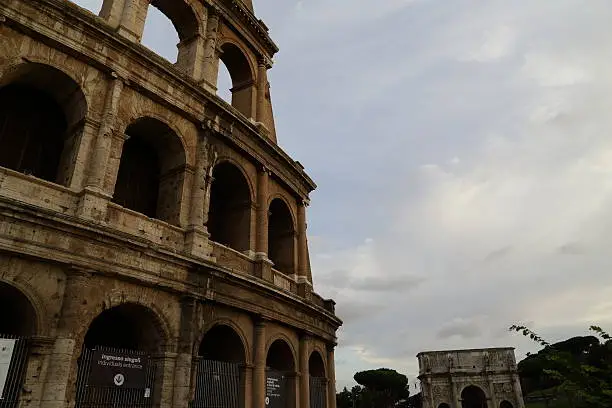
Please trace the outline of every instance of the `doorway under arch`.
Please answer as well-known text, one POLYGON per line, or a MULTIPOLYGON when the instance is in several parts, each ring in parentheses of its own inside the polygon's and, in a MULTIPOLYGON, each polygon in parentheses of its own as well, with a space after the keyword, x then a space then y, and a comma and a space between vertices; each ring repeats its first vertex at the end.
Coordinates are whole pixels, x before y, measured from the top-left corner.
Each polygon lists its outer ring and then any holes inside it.
POLYGON ((461 394, 462 404, 462 408, 488 408, 486 394, 481 388, 477 386, 472 385, 467 387, 463 390, 461 394))
POLYGON ((245 347, 241 338, 231 326, 221 324, 213 327, 204 335, 199 348, 197 370, 193 398, 191 405, 194 408, 217 407, 232 408, 242 408, 245 402, 244 385, 244 369, 246 362, 246 356, 245 347))
POLYGON ((327 381, 324 361, 321 355, 318 351, 313 351, 310 356, 309 361, 309 374, 310 378, 309 380, 310 400, 311 408, 326 408, 327 404, 327 381))
POLYGON ((82 352, 78 360, 77 383, 75 402, 75 408, 85 408, 98 405, 103 406, 139 406, 147 408, 155 406, 160 402, 163 378, 158 371, 164 367, 156 362, 167 341, 167 335, 157 315, 147 307, 134 303, 126 303, 103 311, 92 321, 85 336, 82 352))
POLYGON ((289 344, 285 341, 280 339, 273 342, 268 351, 266 362, 267 369, 266 374, 266 397, 270 399, 270 405, 276 407, 291 408, 295 407, 296 394, 295 373, 295 364, 294 355, 289 344))
POLYGON ((500 405, 500 408, 513 408, 513 406, 509 401, 505 400, 506 401, 502 401, 500 405))

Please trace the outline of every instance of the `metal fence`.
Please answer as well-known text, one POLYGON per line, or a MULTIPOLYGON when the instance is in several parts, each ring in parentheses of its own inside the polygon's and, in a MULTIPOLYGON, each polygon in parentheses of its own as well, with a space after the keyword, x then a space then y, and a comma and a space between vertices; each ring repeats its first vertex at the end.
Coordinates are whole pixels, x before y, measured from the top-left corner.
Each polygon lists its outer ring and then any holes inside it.
POLYGON ((310 408, 326 408, 327 404, 326 398, 327 394, 327 378, 310 377, 310 408))
POLYGON ((22 388, 27 366, 28 352, 28 342, 26 338, 21 338, 16 336, 4 335, 0 334, 0 339, 5 340, 14 340, 12 353, 10 357, 10 362, 7 373, 6 378, 0 399, 0 408, 15 408, 19 402, 20 393, 22 388))
MULTIPOLYGON (((90 385, 89 380, 93 357, 95 350, 84 348, 78 362, 78 369, 76 389, 75 408, 152 408, 154 404, 154 387, 157 364, 151 359, 147 367, 146 374, 146 389, 134 388, 127 388, 109 387, 90 385)), ((100 347, 97 349, 113 353, 129 353, 148 357, 146 352, 100 347)))
POLYGON ((239 408, 241 396, 241 384, 240 367, 238 364, 209 360, 202 360, 198 363, 194 399, 190 404, 190 408, 239 408))

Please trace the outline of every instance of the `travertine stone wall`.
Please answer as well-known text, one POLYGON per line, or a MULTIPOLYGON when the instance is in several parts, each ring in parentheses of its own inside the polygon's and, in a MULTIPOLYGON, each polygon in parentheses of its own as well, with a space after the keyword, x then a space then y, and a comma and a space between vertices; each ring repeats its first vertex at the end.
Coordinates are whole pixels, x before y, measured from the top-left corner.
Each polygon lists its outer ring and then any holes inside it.
POLYGON ((264 408, 265 366, 269 346, 278 339, 293 351, 292 407, 308 407, 308 357, 318 352, 326 368, 329 408, 335 404, 333 353, 340 321, 335 315, 332 301, 324 301, 314 293, 306 237, 306 208, 309 194, 316 186, 299 165, 277 146, 267 73, 277 49, 267 33, 267 28, 254 17, 251 1, 158 0, 153 3, 174 22, 181 39, 177 64, 169 63, 139 44, 149 4, 149 0, 105 0, 99 17, 63 0, 13 0, 0 3, 0 98, 5 87, 15 86, 47 92, 64 114, 67 127, 56 179, 41 179, 21 169, 0 166, 0 289, 25 298, 34 312, 20 407, 74 407, 79 361, 90 329, 97 319, 119 310, 156 333, 152 356, 158 365, 154 395, 156 407, 187 407, 194 394, 200 345, 209 331, 218 326, 230 327, 244 347, 242 392, 244 408, 264 408), (158 156, 162 173, 155 216, 148 216, 115 202, 118 179, 130 126, 143 120, 160 125, 145 127, 143 138, 158 156), (224 162, 236 167, 248 185, 250 199, 243 205, 250 210, 249 249, 238 251, 210 240, 208 226, 214 168, 224 162), (269 205, 277 197, 287 205, 295 235, 290 240, 295 249, 292 272, 280 270, 268 259, 269 205), (214 94, 219 59, 236 74, 233 106, 229 106, 214 94))

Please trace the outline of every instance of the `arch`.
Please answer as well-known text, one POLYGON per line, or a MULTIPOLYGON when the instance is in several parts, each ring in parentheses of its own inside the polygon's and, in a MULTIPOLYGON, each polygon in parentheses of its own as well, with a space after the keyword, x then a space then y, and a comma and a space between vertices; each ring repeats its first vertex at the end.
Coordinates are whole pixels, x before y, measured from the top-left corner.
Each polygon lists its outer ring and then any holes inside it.
POLYGON ((321 354, 316 350, 311 353, 309 360, 309 373, 311 377, 324 378, 326 377, 326 369, 324 361, 321 354))
POLYGON ((506 400, 505 400, 500 403, 500 408, 513 408, 513 404, 506 400))
POLYGON ((73 168, 73 159, 79 146, 78 141, 83 130, 88 108, 87 100, 81 87, 72 77, 63 71, 52 66, 36 62, 26 62, 10 66, 0 78, 0 166, 27 173, 42 179, 67 186, 70 182, 73 168))
POLYGON ((92 349, 99 346, 104 347, 120 349, 146 351, 150 353, 160 352, 168 342, 169 337, 162 321, 156 312, 149 308, 138 303, 127 302, 105 310, 93 319, 89 326, 83 342, 85 348, 92 349))
POLYGON ((231 105, 247 117, 253 117, 253 107, 255 92, 255 70, 246 52, 237 44, 229 41, 228 41, 226 41, 219 46, 220 53, 219 58, 228 70, 232 84, 231 92, 232 96, 231 105))
POLYGON ((36 335, 39 330, 39 316, 35 306, 24 292, 18 288, 6 282, 0 282, 0 310, 4 311, 0 316, 0 336, 7 335, 14 337, 27 337, 36 335))
POLYGON ((234 328, 226 324, 220 323, 211 327, 204 335, 199 345, 198 355, 205 359, 238 364, 246 364, 247 360, 247 349, 244 340, 234 328))
POLYGON ((213 168, 213 181, 211 186, 208 225, 211 240, 222 244, 239 251, 247 251, 250 247, 252 190, 247 178, 241 168, 228 161, 222 161, 213 168))
POLYGON ((268 239, 268 257, 274 264, 276 269, 285 274, 292 275, 295 273, 295 242, 296 232, 294 220, 290 208, 282 198, 274 198, 269 206, 268 239))
POLYGON ((271 342, 267 350, 266 365, 267 369, 287 373, 295 372, 295 353, 289 341, 282 337, 280 337, 271 342))
POLYGON ((469 385, 464 388, 461 393, 462 408, 487 408, 487 397, 483 389, 477 386, 473 385, 469 385))
POLYGON ((138 119, 130 124, 125 131, 126 138, 123 148, 115 186, 113 202, 140 213, 176 225, 180 225, 180 206, 185 175, 186 159, 186 153, 183 142, 179 135, 164 122, 156 118, 146 116, 138 119))
POLYGON ((450 408, 449 404, 446 403, 442 403, 438 405, 438 408, 450 408))

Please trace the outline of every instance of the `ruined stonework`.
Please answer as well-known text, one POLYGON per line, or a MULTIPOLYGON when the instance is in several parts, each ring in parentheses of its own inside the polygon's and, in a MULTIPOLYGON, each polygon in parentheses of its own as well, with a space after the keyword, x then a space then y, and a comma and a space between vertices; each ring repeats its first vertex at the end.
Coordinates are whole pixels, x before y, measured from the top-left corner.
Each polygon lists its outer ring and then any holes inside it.
POLYGON ((65 0, 0 0, 0 345, 14 347, 6 382, 0 384, 4 405, 38 408, 90 407, 94 406, 179 408, 213 406, 264 408, 268 404, 290 408, 335 407, 334 347, 341 322, 335 315, 334 301, 321 298, 313 289, 306 231, 306 209, 315 184, 277 144, 267 72, 278 49, 269 36, 266 26, 255 17, 251 0, 104 0, 99 17, 65 0), (180 38, 177 63, 172 64, 139 44, 150 3, 172 20, 180 38), (107 386, 90 375, 101 350, 114 358, 131 359, 137 381, 130 373, 114 373, 107 386), (233 79, 231 106, 215 95, 219 61, 224 61, 233 79), (270 389, 278 385, 283 401, 270 400, 270 389))
POLYGON ((424 408, 524 408, 524 404, 514 351, 512 348, 492 348, 488 349, 462 350, 424 352, 418 354, 419 368, 419 377, 421 384, 424 408))

